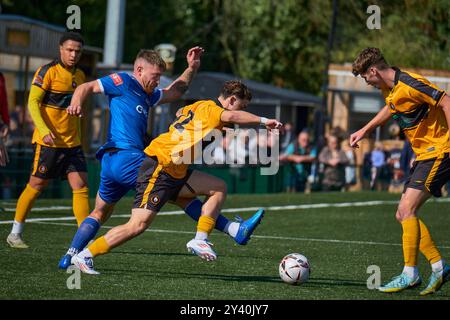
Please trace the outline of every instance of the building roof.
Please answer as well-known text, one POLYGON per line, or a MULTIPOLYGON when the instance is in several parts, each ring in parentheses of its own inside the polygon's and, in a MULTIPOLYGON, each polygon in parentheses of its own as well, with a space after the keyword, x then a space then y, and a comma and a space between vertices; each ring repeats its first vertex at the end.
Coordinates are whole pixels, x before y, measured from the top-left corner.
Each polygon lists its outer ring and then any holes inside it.
MULTIPOLYGON (((58 52, 59 44, 59 40, 61 36, 66 30, 64 27, 51 24, 38 20, 29 18, 24 16, 7 14, 0 14, 0 52, 12 54, 25 55, 47 58, 53 58, 54 52, 58 52), (18 41, 13 41, 15 37, 18 41)), ((104 51, 100 48, 84 45, 83 47, 84 51, 101 54, 104 51)))
MULTIPOLYGON (((280 88, 269 84, 261 83, 256 81, 244 79, 240 79, 252 91, 252 104, 282 105, 299 106, 309 106, 314 107, 321 104, 321 99, 317 96, 304 92, 280 88)), ((216 98, 220 92, 224 82, 229 80, 238 79, 231 74, 210 72, 199 72, 194 78, 189 88, 184 97, 184 99, 191 100, 199 100, 216 98)))

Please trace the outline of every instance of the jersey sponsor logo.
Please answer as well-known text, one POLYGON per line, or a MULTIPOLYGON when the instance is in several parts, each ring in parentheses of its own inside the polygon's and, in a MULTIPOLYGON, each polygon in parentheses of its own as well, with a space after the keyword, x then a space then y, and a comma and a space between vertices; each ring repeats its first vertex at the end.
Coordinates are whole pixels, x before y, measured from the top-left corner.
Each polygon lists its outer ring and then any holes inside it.
POLYGON ((121 77, 116 73, 113 74, 109 76, 112 78, 112 79, 115 85, 118 86, 124 83, 123 82, 123 81, 121 77))
POLYGON ((411 112, 407 113, 403 112, 398 112, 394 114, 393 114, 392 118, 397 122, 401 129, 405 129, 407 130, 412 129, 416 127, 420 124, 420 122, 427 118, 430 109, 428 104, 423 104, 419 106, 416 109, 411 112))
POLYGON ((145 111, 144 109, 141 105, 137 105, 136 108, 136 110, 137 112, 142 114, 143 112, 145 115, 145 111))

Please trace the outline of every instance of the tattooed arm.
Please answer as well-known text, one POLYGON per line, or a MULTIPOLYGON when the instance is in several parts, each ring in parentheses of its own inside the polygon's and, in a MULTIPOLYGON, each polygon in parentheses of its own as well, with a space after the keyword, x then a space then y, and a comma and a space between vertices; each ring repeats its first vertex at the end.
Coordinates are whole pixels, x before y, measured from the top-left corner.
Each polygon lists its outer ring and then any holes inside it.
POLYGON ((175 101, 181 98, 182 95, 187 91, 190 84, 197 71, 200 66, 200 58, 205 49, 198 47, 194 47, 189 50, 187 54, 187 58, 188 66, 181 76, 179 77, 167 87, 163 89, 163 96, 159 103, 162 104, 175 101))

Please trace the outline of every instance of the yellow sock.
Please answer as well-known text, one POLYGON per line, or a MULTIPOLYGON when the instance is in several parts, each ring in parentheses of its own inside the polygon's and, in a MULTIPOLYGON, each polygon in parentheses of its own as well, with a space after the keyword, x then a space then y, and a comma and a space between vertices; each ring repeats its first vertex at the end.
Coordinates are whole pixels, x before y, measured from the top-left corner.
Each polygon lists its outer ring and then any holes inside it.
POLYGON ((198 221, 197 228, 197 232, 203 232, 208 234, 209 235, 212 231, 214 228, 216 221, 216 220, 210 217, 202 215, 199 219, 198 221))
POLYGON ((402 238, 403 248, 404 262, 405 266, 417 266, 417 260, 420 238, 420 233, 419 220, 416 216, 402 221, 401 223, 403 230, 403 234, 402 238))
POLYGON ((102 236, 97 239, 90 245, 89 245, 87 249, 90 251, 94 258, 96 256, 108 253, 110 251, 110 247, 103 236, 102 236))
POLYGON ((441 260, 442 258, 439 252, 432 239, 428 229, 424 223, 419 219, 420 229, 420 243, 419 248, 422 253, 427 259, 430 263, 431 264, 432 264, 441 260))
POLYGON ((24 190, 20 196, 17 203, 16 207, 16 211, 14 220, 20 223, 24 223, 29 212, 33 206, 35 199, 39 196, 40 192, 32 187, 28 184, 27 184, 24 190))
POLYGON ((88 193, 89 189, 87 187, 76 190, 73 190, 73 209, 74 215, 77 221, 78 227, 82 223, 84 219, 88 216, 90 212, 89 207, 89 197, 88 193))

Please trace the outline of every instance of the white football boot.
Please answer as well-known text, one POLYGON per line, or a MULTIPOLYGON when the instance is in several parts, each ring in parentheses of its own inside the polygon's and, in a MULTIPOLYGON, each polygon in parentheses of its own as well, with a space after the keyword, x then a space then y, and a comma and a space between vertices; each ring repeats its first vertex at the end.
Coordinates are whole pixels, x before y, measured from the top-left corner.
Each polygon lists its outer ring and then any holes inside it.
POLYGON ((100 273, 94 270, 93 265, 93 260, 94 259, 85 257, 85 258, 80 257, 76 255, 72 257, 71 262, 74 265, 80 270, 84 273, 89 274, 96 275, 100 274, 100 273))
POLYGON ((197 255, 203 259, 207 260, 208 261, 213 261, 217 259, 217 255, 211 247, 213 244, 207 240, 204 240, 192 239, 186 245, 189 252, 190 252, 197 255))
POLYGON ((15 233, 10 233, 7 238, 7 242, 12 248, 25 249, 30 247, 22 240, 21 234, 15 233))

